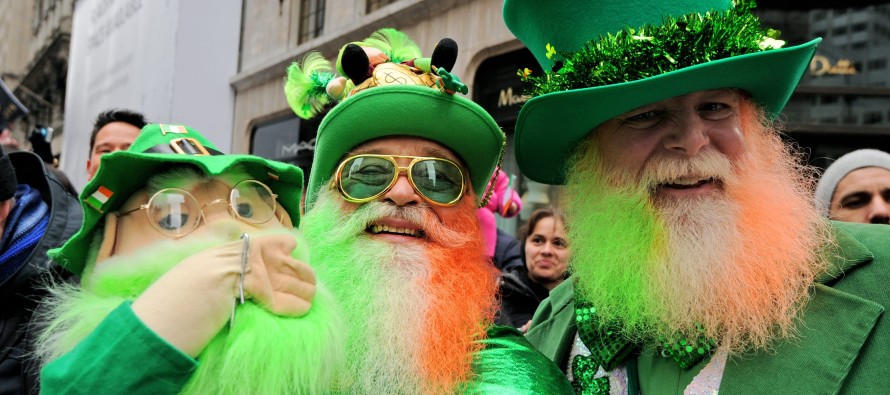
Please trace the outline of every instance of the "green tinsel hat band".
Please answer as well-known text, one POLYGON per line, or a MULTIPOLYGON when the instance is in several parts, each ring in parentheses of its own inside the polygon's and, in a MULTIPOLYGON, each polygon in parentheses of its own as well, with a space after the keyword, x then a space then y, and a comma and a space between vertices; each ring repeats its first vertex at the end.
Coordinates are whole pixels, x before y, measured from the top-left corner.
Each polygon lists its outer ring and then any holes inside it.
POLYGON ((532 76, 522 69, 517 74, 534 85, 528 93, 533 97, 555 92, 609 85, 644 79, 715 60, 780 48, 784 45, 784 41, 778 40, 779 31, 762 28, 760 20, 750 12, 756 6, 751 0, 740 0, 731 8, 725 11, 689 14, 681 17, 665 17, 661 25, 646 25, 636 28, 627 28, 614 34, 610 33, 588 42, 578 52, 561 52, 549 44, 546 45, 546 58, 556 61, 552 69, 541 76, 532 76))

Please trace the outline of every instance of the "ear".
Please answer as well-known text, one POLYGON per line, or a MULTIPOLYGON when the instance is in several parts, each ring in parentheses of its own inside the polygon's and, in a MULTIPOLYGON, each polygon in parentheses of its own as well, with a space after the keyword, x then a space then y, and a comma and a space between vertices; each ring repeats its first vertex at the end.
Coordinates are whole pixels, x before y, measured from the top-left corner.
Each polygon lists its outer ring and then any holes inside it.
POLYGON ((103 233, 103 238, 99 248, 98 254, 96 260, 96 266, 113 255, 116 241, 117 232, 116 228, 117 228, 118 217, 113 214, 107 214, 105 217, 105 225, 103 233))
POLYGON ((442 68, 450 72, 455 65, 458 54, 458 46, 456 42, 449 38, 444 38, 439 41, 435 47, 432 55, 431 64, 438 68, 442 68))
POLYGON ((348 78, 356 85, 360 84, 371 76, 370 69, 370 61, 365 51, 358 45, 351 43, 344 48, 341 60, 341 67, 348 78))
POLYGON ((11 198, 0 202, 0 234, 2 234, 5 228, 6 220, 14 204, 14 198, 11 198))

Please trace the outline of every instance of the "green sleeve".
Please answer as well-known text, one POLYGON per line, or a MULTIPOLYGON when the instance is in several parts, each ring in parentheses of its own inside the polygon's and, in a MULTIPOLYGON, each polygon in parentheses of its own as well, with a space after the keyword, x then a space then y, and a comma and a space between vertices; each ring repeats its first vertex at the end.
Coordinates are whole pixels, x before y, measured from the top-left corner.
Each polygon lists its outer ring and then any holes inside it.
POLYGON ((574 394, 573 389, 564 375, 555 364, 535 349, 531 345, 515 328, 493 326, 488 329, 488 337, 482 341, 486 347, 475 356, 474 365, 476 376, 475 381, 466 386, 463 394, 574 394))
POLYGON ((109 314, 98 327, 72 350, 44 367, 41 372, 41 393, 46 394, 174 394, 179 393, 197 366, 198 362, 159 337, 134 314, 129 303, 125 302, 109 314))

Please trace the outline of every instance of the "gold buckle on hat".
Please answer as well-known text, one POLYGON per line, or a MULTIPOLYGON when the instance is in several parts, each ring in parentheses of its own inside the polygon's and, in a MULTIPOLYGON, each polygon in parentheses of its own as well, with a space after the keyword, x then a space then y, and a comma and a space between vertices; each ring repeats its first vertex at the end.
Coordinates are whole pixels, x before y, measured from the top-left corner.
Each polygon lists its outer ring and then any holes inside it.
POLYGON ((211 155, 205 147, 198 141, 193 138, 177 138, 172 140, 171 140, 169 144, 174 152, 179 154, 203 156, 209 156, 211 155))

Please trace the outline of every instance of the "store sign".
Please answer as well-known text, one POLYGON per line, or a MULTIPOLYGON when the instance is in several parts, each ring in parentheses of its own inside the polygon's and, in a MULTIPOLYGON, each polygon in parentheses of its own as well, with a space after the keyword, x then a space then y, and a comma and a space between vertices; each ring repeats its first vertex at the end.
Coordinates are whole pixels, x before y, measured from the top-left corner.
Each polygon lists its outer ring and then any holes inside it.
POLYGON ((499 108, 507 107, 515 105, 524 103, 530 99, 530 96, 526 95, 518 95, 514 94, 513 87, 508 87, 505 89, 501 89, 499 95, 497 106, 499 108))
POLYGON ((313 155, 315 150, 316 142, 316 138, 313 138, 307 141, 301 141, 293 143, 289 145, 281 145, 277 157, 295 157, 299 155, 301 151, 307 152, 307 155, 313 155))
POLYGON ((821 55, 815 55, 810 63, 810 74, 815 76, 830 75, 854 75, 858 73, 853 62, 848 59, 839 59, 833 64, 828 57, 821 55))

